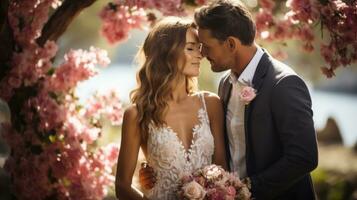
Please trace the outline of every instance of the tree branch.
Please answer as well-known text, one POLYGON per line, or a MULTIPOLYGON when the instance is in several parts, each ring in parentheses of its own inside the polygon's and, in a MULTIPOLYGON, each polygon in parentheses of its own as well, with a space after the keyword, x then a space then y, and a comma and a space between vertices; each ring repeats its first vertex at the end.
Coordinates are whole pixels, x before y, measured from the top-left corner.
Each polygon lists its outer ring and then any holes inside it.
POLYGON ((8 61, 10 60, 12 54, 13 48, 13 38, 12 31, 9 24, 7 19, 9 18, 7 16, 8 12, 9 0, 1 0, 0 5, 0 57, 0 79, 1 81, 9 69, 8 61))
POLYGON ((51 40, 56 41, 65 31, 74 18, 84 9, 89 6, 93 4, 93 3, 98 0, 65 0, 60 7, 55 12, 51 17, 50 19, 43 28, 41 37, 37 39, 37 43, 41 46, 45 44, 47 40, 51 40))
POLYGON ((2 0, 0 3, 0 29, 2 30, 3 27, 6 21, 7 17, 7 13, 9 2, 9 0, 2 0))

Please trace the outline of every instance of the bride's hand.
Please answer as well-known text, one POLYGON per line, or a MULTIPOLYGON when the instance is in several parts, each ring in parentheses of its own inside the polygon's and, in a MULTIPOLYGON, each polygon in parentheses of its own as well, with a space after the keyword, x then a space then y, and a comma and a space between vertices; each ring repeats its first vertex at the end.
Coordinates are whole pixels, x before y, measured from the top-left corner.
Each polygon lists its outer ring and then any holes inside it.
POLYGON ((146 164, 148 163, 142 163, 141 165, 141 169, 139 171, 139 180, 141 187, 147 190, 153 188, 156 182, 155 174, 153 168, 152 168, 146 164))

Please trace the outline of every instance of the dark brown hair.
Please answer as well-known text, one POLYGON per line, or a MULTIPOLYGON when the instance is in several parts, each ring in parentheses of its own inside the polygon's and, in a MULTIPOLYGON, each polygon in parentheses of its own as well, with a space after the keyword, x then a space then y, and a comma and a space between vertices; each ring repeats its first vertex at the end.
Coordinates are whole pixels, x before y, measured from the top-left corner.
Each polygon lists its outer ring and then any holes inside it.
POLYGON ((234 0, 220 0, 212 2, 208 5, 202 7, 195 12, 195 21, 199 28, 211 30, 212 36, 221 41, 225 40, 230 36, 236 37, 241 41, 243 45, 251 45, 254 41, 255 36, 256 32, 256 27, 251 15, 247 8, 238 1, 234 0))

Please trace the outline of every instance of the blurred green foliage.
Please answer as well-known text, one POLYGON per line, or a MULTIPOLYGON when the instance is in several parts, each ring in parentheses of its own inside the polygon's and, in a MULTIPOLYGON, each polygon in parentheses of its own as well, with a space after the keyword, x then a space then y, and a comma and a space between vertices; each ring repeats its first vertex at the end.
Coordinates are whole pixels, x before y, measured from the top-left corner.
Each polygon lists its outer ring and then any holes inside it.
POLYGON ((353 200, 357 198, 357 174, 344 174, 340 172, 327 170, 319 167, 312 172, 312 177, 315 189, 319 199, 324 200, 353 200))

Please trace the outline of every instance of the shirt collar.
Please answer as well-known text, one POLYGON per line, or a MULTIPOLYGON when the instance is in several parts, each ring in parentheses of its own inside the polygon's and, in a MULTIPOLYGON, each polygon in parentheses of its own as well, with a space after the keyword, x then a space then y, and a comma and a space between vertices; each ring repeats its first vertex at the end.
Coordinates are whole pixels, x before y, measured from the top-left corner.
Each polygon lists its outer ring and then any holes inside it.
POLYGON ((237 75, 231 71, 230 76, 230 82, 233 83, 239 82, 240 83, 246 85, 252 85, 252 81, 256 70, 260 60, 264 53, 264 51, 258 46, 257 45, 257 50, 255 54, 251 60, 243 71, 239 77, 237 77, 237 75))

